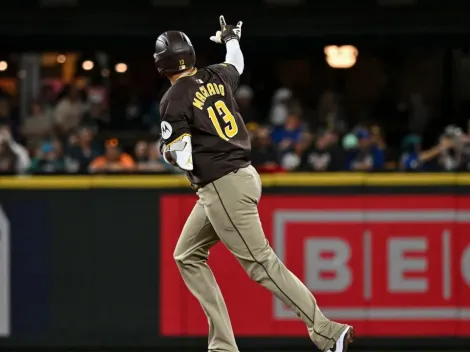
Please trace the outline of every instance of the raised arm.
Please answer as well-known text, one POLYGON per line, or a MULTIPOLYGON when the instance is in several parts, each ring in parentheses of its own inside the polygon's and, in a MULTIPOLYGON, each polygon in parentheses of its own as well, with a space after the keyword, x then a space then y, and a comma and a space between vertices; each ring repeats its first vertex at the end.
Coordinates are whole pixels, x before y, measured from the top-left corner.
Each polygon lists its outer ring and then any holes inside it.
POLYGON ((220 16, 219 21, 221 29, 217 31, 215 35, 210 37, 211 40, 215 42, 220 44, 225 43, 227 51, 226 56, 225 62, 234 66, 237 70, 240 75, 243 73, 244 67, 244 59, 243 54, 241 50, 239 42, 241 37, 241 29, 243 22, 239 21, 236 26, 231 25, 227 25, 224 16, 220 16))

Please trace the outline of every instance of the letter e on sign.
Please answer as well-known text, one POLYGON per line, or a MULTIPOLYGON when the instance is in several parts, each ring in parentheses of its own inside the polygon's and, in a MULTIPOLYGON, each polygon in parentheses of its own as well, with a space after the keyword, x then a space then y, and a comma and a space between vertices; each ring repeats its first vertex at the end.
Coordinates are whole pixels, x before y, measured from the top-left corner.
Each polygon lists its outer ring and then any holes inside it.
POLYGON ((416 274, 425 272, 427 268, 427 257, 409 258, 405 257, 407 252, 420 253, 424 254, 427 248, 427 242, 426 238, 390 238, 388 248, 388 287, 390 292, 426 292, 428 289, 428 280, 424 277, 419 277, 407 278, 405 274, 410 273, 416 274))

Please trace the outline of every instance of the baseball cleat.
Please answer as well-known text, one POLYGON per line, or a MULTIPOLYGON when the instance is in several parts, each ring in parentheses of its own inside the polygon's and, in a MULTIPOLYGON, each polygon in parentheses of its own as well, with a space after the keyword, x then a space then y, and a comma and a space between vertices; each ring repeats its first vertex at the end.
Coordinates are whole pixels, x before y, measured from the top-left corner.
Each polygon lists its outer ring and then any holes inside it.
POLYGON ((349 346, 353 341, 353 340, 355 333, 354 328, 351 326, 347 326, 342 333, 333 347, 326 352, 347 352, 349 346))

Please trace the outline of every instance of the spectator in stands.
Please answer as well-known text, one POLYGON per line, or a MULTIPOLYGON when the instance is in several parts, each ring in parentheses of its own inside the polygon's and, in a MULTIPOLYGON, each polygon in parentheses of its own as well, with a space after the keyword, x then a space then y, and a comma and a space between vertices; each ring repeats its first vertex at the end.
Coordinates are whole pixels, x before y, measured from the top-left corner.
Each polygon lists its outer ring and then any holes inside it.
POLYGON ((76 86, 71 85, 67 88, 65 97, 60 100, 57 105, 54 112, 54 119, 60 133, 65 135, 73 131, 78 128, 82 121, 83 116, 86 111, 86 105, 83 101, 80 92, 76 86))
POLYGON ((337 132, 333 130, 326 130, 321 132, 314 142, 302 155, 301 163, 298 171, 340 171, 345 170, 345 155, 343 150, 339 144, 339 136, 337 132))
MULTIPOLYGON (((402 144, 402 148, 403 152, 401 156, 399 167, 400 171, 420 171, 424 169, 424 166, 428 160, 423 159, 420 157, 421 147, 421 136, 414 134, 410 134, 403 139, 402 144)), ((436 156, 441 152, 438 150, 434 156, 436 156)))
POLYGON ((164 161, 159 148, 159 142, 153 143, 148 143, 144 141, 139 141, 136 145, 135 149, 136 169, 138 171, 148 173, 157 173, 174 172, 176 169, 164 161))
POLYGON ((459 170, 462 171, 470 171, 470 121, 469 119, 467 133, 462 135, 461 142, 462 146, 461 151, 461 162, 459 166, 459 170))
POLYGON ((248 131, 250 138, 251 142, 252 141, 256 138, 258 131, 258 130, 260 127, 260 125, 258 123, 254 122, 250 122, 246 124, 246 127, 248 131))
MULTIPOLYGON (((16 174, 16 169, 17 159, 18 159, 16 155, 13 151, 8 141, 4 132, 0 133, 0 174, 16 174)), ((0 132, 7 128, 9 128, 9 124, 5 123, 6 124, 0 125, 0 132)))
POLYGON ((105 147, 105 151, 104 155, 98 157, 93 160, 89 166, 89 171, 93 173, 115 173, 130 172, 135 171, 135 163, 132 157, 128 154, 122 151, 120 146, 118 140, 114 139, 106 140, 105 147))
POLYGON ((325 91, 320 97, 318 104, 317 112, 318 122, 320 128, 327 129, 334 129, 343 133, 346 131, 346 125, 342 111, 340 106, 338 96, 334 92, 330 91, 325 91))
POLYGON ((293 146, 284 151, 281 158, 281 165, 284 170, 291 171, 297 171, 301 164, 301 160, 303 155, 306 151, 311 145, 313 140, 313 137, 311 133, 307 131, 302 131, 298 140, 293 146))
POLYGON ((16 174, 16 170, 15 166, 17 162, 17 157, 10 147, 8 143, 4 140, 0 140, 0 175, 11 175, 16 174))
POLYGON ((392 160, 392 156, 388 147, 387 146, 383 132, 382 128, 377 124, 373 124, 370 128, 371 140, 372 146, 379 150, 383 154, 384 164, 384 168, 391 170, 396 170, 397 164, 395 160, 392 160))
POLYGON ((36 156, 33 158, 30 169, 30 172, 34 174, 51 174, 64 173, 66 172, 65 163, 63 158, 61 154, 62 152, 60 143, 57 141, 46 141, 41 144, 36 153, 36 156))
POLYGON ((136 143, 134 150, 134 159, 136 163, 137 168, 139 168, 139 164, 147 161, 148 153, 148 143, 145 141, 141 140, 136 143))
POLYGON ((19 125, 18 127, 19 122, 18 115, 14 113, 11 104, 9 96, 0 90, 0 126, 9 126, 12 135, 16 140, 19 136, 19 125))
MULTIPOLYGON (((458 141, 454 140, 452 142, 452 147, 441 150, 438 160, 438 163, 442 171, 456 171, 459 169, 461 162, 461 145, 456 142, 458 141)), ((441 137, 441 142, 448 137, 441 137)))
POLYGON ((253 91, 250 86, 245 85, 241 85, 235 92, 235 98, 241 114, 246 124, 253 122, 259 122, 259 116, 256 109, 252 104, 253 98, 253 91))
POLYGON ((345 135, 342 140, 342 147, 344 151, 348 153, 353 150, 357 148, 358 144, 358 141, 356 135, 353 133, 349 133, 345 135))
POLYGON ((85 126, 80 128, 76 137, 72 136, 69 138, 70 144, 66 152, 66 165, 68 172, 84 174, 88 172, 88 168, 91 162, 96 158, 100 156, 100 152, 99 149, 94 141, 94 135, 92 129, 85 126))
POLYGON ((91 127, 95 132, 102 131, 108 128, 110 123, 110 116, 101 102, 91 101, 89 110, 86 112, 82 121, 82 125, 91 127))
POLYGON ((271 141, 269 128, 263 126, 258 128, 255 133, 254 137, 252 141, 252 150, 251 155, 252 165, 260 172, 272 172, 279 171, 280 165, 279 153, 276 148, 271 141))
POLYGON ((40 106, 42 111, 46 114, 52 116, 54 111, 54 107, 56 102, 56 95, 52 86, 48 85, 44 85, 41 89, 37 102, 40 106))
POLYGON ((449 171, 454 171, 459 170, 461 166, 463 161, 463 153, 467 138, 460 127, 454 125, 450 125, 446 127, 443 135, 440 137, 441 141, 444 139, 452 139, 452 147, 442 150, 439 157, 438 162, 442 170, 449 171))
POLYGON ((275 128, 272 134, 272 139, 275 144, 278 145, 280 152, 283 153, 294 150, 295 146, 300 140, 303 130, 302 125, 302 121, 299 115, 295 111, 291 111, 285 120, 285 124, 281 127, 279 126, 275 128))
POLYGON ((449 150, 453 145, 453 140, 444 136, 440 141, 439 144, 427 150, 423 151, 421 148, 421 137, 414 134, 410 134, 403 139, 402 145, 403 153, 400 162, 400 170, 405 171, 432 171, 438 169, 438 159, 442 152, 449 150))
POLYGON ((130 99, 127 105, 125 113, 126 123, 126 128, 137 130, 142 129, 143 125, 143 113, 141 103, 138 97, 134 95, 130 99))
POLYGON ((284 88, 279 88, 275 93, 273 97, 272 102, 271 110, 269 116, 269 120, 272 125, 277 126, 281 126, 285 123, 287 118, 289 114, 289 108, 290 102, 292 98, 292 93, 290 89, 284 88))
POLYGON ((381 127, 377 124, 373 124, 370 128, 371 142, 376 147, 381 150, 385 150, 387 146, 383 134, 381 127))
POLYGON ((378 171, 383 169, 384 165, 384 156, 383 151, 378 148, 373 144, 370 132, 366 129, 362 128, 356 132, 356 136, 358 140, 358 144, 356 148, 352 150, 348 153, 347 160, 348 169, 352 171, 378 171))
POLYGON ((14 156, 13 164, 11 164, 13 168, 14 173, 19 174, 23 174, 27 172, 30 166, 31 162, 27 149, 20 144, 15 141, 12 136, 10 126, 0 126, 0 143, 4 144, 4 149, 7 154, 11 152, 14 156))
POLYGON ((299 138, 298 142, 294 144, 294 146, 290 148, 282 154, 281 161, 281 165, 284 170, 291 171, 296 171, 301 167, 302 157, 309 147, 312 145, 313 137, 311 133, 307 131, 302 131, 299 138))
POLYGON ((10 108, 10 104, 7 96, 0 96, 0 126, 2 126, 6 125, 11 127, 13 123, 13 120, 11 114, 10 108))
POLYGON ((31 113, 23 122, 21 129, 21 133, 24 138, 29 142, 34 144, 48 138, 53 134, 54 126, 52 111, 48 111, 44 110, 42 106, 39 102, 34 102, 31 107, 31 113))

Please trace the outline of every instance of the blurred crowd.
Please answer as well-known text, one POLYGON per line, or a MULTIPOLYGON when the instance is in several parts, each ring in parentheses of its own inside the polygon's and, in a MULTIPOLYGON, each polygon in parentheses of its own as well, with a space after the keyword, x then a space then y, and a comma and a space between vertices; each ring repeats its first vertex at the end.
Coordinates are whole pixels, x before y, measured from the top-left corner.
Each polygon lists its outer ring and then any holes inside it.
MULTIPOLYGON (((448 125, 436 139, 435 144, 423 149, 422 135, 424 131, 427 116, 414 112, 413 105, 399 107, 395 112, 402 115, 406 111, 405 118, 391 115, 392 123, 403 124, 396 129, 399 134, 391 132, 388 139, 382 125, 380 122, 369 119, 351 125, 341 108, 337 98, 333 92, 324 92, 315 111, 305 112, 288 89, 280 89, 274 94, 268 124, 261 126, 250 121, 248 125, 252 131, 253 163, 261 172, 287 172, 355 171, 366 172, 395 171, 470 171, 470 127, 467 132, 454 125, 448 125)), ((249 103, 243 99, 238 103, 243 111, 245 107, 250 110, 249 103)), ((242 91, 250 92, 249 87, 241 87, 242 91)), ((251 95, 243 92, 244 98, 251 95)))
MULTIPOLYGON (((0 174, 70 174, 139 172, 144 173, 173 173, 179 171, 164 162, 159 151, 158 137, 147 133, 139 140, 139 133, 127 133, 128 137, 122 140, 117 137, 121 132, 113 133, 110 115, 102 99, 97 99, 91 94, 87 95, 75 86, 68 86, 57 94, 51 86, 44 86, 41 95, 32 105, 28 116, 21 121, 10 103, 11 99, 6 95, 0 96, 0 174)), ((127 113, 130 123, 135 117, 135 109, 129 104, 127 113)))
MULTIPOLYGON (((339 97, 332 91, 324 92, 314 110, 304 108, 289 89, 281 88, 274 92, 269 112, 262 115, 253 103, 254 93, 248 85, 242 85, 236 92, 236 99, 252 138, 252 164, 261 172, 386 171, 470 171, 470 131, 460 126, 448 125, 436 136, 434 145, 423 147, 422 135, 428 119, 426 107, 419 103, 419 96, 406 103, 398 104, 394 114, 389 114, 388 123, 371 119, 352 123, 342 108, 339 97)), ((181 172, 164 162, 158 147, 158 100, 144 107, 135 97, 127 101, 117 122, 104 100, 70 85, 57 93, 51 86, 44 86, 39 97, 32 105, 26 118, 20 119, 11 98, 5 94, 0 95, 0 174, 77 174, 100 173, 177 173, 181 172)))

